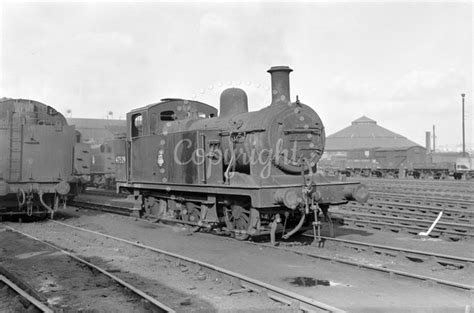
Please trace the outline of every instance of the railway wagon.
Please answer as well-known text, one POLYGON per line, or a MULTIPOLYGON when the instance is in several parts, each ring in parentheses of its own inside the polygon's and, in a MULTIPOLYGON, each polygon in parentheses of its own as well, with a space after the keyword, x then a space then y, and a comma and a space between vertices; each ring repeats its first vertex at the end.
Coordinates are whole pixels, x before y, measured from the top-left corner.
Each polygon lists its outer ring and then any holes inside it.
POLYGON ((126 141, 124 134, 117 134, 111 139, 106 139, 103 144, 97 145, 92 145, 88 143, 81 142, 81 135, 78 134, 75 146, 74 160, 75 176, 79 179, 81 186, 81 190, 88 186, 106 189, 112 189, 116 188, 116 180, 125 181, 125 176, 126 141))
POLYGON ((112 189, 116 188, 116 183, 117 179, 123 181, 125 180, 125 165, 126 143, 124 134, 115 134, 114 138, 105 140, 104 143, 91 149, 92 158, 91 159, 91 180, 93 185, 99 188, 112 189))
POLYGON ((400 173, 404 173, 405 169, 413 169, 413 164, 422 162, 426 159, 425 148, 418 146, 411 147, 383 148, 376 147, 369 149, 354 149, 338 155, 332 155, 323 159, 321 163, 321 168, 327 172, 337 172, 346 176, 381 177, 398 177, 400 173))
POLYGON ((432 152, 427 154, 424 162, 414 163, 408 171, 408 173, 416 178, 425 178, 427 177, 437 179, 444 179, 451 176, 457 180, 474 178, 474 170, 472 160, 468 153, 464 154, 459 152, 432 152))
POLYGON ((114 138, 108 140, 104 143, 105 147, 105 150, 112 154, 113 158, 114 172, 114 178, 113 176, 114 184, 115 188, 115 182, 122 182, 126 181, 126 157, 127 147, 126 134, 119 133, 114 135, 114 138))
POLYGON ((74 127, 68 125, 64 116, 51 107, 37 101, 21 99, 1 99, 0 105, 0 214, 13 214, 42 215, 48 212, 51 216, 57 210, 60 198, 65 198, 69 194, 74 193, 76 188, 73 172, 73 154, 75 131, 74 127))
POLYGON ((80 131, 76 130, 76 141, 74 147, 74 170, 73 174, 76 180, 77 180, 78 190, 79 193, 83 192, 87 186, 91 181, 91 165, 92 161, 91 144, 82 142, 82 135, 80 131))
POLYGON ((297 98, 295 102, 290 101, 289 74, 292 70, 284 65, 270 68, 272 87, 272 101, 270 106, 255 112, 248 112, 247 95, 242 89, 230 88, 223 91, 220 97, 220 113, 213 107, 200 102, 180 99, 164 99, 160 102, 133 110, 127 114, 127 134, 126 181, 118 184, 118 190, 126 190, 142 200, 142 215, 146 217, 177 221, 203 228, 226 232, 239 239, 244 239, 258 235, 270 235, 271 241, 275 243, 275 234, 280 231, 285 239, 302 229, 313 228, 316 238, 320 235, 320 217, 327 216, 330 205, 346 203, 350 200, 365 202, 368 197, 368 188, 357 182, 332 181, 316 172, 318 163, 325 146, 325 133, 323 123, 316 112, 297 98))
POLYGON ((410 176, 417 179, 420 178, 444 179, 450 177, 459 180, 463 178, 470 179, 474 177, 474 172, 469 154, 463 158, 461 153, 451 152, 434 152, 426 153, 426 149, 420 146, 411 146, 413 147, 381 148, 364 149, 348 151, 342 155, 332 155, 322 160, 322 171, 333 174, 339 173, 346 176, 381 177, 389 177, 394 178, 410 176))
POLYGON ((91 184, 96 187, 110 189, 114 183, 115 166, 114 159, 115 159, 113 154, 107 150, 105 145, 101 144, 102 145, 93 145, 91 148, 91 184))
POLYGON ((404 177, 407 169, 413 169, 413 164, 423 162, 426 158, 426 150, 420 146, 411 146, 413 147, 399 148, 393 148, 375 149, 374 156, 376 161, 377 167, 373 172, 374 176, 381 177, 404 177))

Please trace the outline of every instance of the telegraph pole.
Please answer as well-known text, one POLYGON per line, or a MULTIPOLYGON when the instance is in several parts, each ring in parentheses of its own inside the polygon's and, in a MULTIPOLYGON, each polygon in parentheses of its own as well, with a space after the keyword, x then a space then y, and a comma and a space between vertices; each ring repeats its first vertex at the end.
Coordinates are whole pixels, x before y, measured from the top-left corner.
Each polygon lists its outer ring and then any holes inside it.
POLYGON ((464 158, 465 154, 465 123, 464 106, 465 94, 463 93, 461 94, 462 100, 462 155, 464 158))

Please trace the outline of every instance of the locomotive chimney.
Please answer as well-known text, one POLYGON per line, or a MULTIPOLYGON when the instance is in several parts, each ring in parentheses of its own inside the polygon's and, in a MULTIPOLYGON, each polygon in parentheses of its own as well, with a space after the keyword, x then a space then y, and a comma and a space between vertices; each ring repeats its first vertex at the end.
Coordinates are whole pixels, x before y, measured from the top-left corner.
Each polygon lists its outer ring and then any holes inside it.
POLYGON ((290 96, 289 73, 293 71, 292 69, 287 66, 275 66, 270 68, 267 72, 271 74, 271 81, 272 87, 271 85, 272 95, 272 101, 271 105, 287 104, 291 101, 290 96))
POLYGON ((426 148, 426 152, 429 153, 431 152, 431 134, 428 130, 425 135, 426 136, 425 138, 426 148))

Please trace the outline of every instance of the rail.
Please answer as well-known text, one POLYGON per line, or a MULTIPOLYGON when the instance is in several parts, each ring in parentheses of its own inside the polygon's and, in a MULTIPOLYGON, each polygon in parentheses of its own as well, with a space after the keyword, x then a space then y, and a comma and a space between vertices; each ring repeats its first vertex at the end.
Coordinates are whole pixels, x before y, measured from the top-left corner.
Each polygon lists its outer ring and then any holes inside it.
POLYGON ((474 290, 474 285, 470 285, 459 283, 422 275, 407 272, 398 270, 375 266, 367 264, 362 264, 362 263, 336 257, 325 256, 315 253, 306 252, 300 251, 294 249, 266 244, 257 243, 251 242, 246 242, 249 244, 255 245, 272 249, 277 249, 283 251, 289 252, 304 256, 310 257, 335 263, 338 263, 348 265, 373 271, 382 272, 387 274, 391 276, 398 276, 416 280, 420 281, 429 282, 440 285, 453 288, 460 290, 471 292, 474 290))
POLYGON ((235 280, 236 279, 240 281, 240 285, 245 288, 260 293, 266 293, 269 298, 287 305, 293 305, 297 303, 302 311, 311 312, 315 311, 334 312, 344 312, 344 311, 336 307, 321 302, 269 284, 258 280, 229 270, 204 262, 184 256, 134 242, 121 238, 105 234, 99 232, 57 221, 51 221, 54 223, 77 230, 94 234, 103 237, 111 239, 135 246, 146 250, 155 252, 161 255, 181 262, 200 266, 207 269, 221 274, 235 280))
POLYGON ((431 197, 416 195, 411 195, 408 198, 406 194, 371 191, 371 196, 370 200, 373 202, 389 201, 390 202, 405 204, 412 204, 425 205, 429 206, 446 208, 469 209, 474 209, 474 201, 472 200, 453 199, 436 197, 431 197))
POLYGON ((12 231, 19 233, 23 235, 48 246, 68 256, 92 269, 94 269, 111 279, 138 296, 143 299, 147 300, 149 304, 153 306, 154 312, 167 312, 174 313, 175 311, 171 308, 162 303, 139 289, 129 284, 116 276, 101 268, 79 257, 74 254, 64 250, 57 246, 49 242, 44 241, 31 235, 18 230, 13 227, 7 225, 6 227, 12 231))
POLYGON ((389 202, 370 202, 361 204, 357 203, 352 203, 340 206, 335 212, 340 211, 365 212, 373 214, 387 215, 388 216, 409 218, 424 219, 435 217, 443 210, 444 214, 443 221, 448 222, 446 221, 457 223, 455 222, 468 224, 472 222, 474 217, 474 211, 461 210, 457 209, 444 209, 436 207, 430 207, 418 205, 404 204, 389 202))
MULTIPOLYGON (((434 261, 444 266, 449 265, 456 267, 464 267, 468 268, 474 265, 474 259, 457 256, 442 254, 437 253, 391 246, 357 241, 351 240, 327 237, 322 236, 321 238, 323 243, 328 242, 334 242, 345 246, 351 248, 359 250, 388 255, 393 257, 397 257, 401 256, 411 260, 434 261)), ((307 235, 303 234, 303 236, 310 237, 314 237, 311 235, 307 235)))
MULTIPOLYGON (((53 313, 54 311, 38 300, 32 296, 26 291, 5 276, 1 274, 0 275, 0 281, 6 285, 21 297, 27 301, 32 305, 38 310, 41 312, 48 313, 53 313)), ((28 308, 28 312, 30 312, 32 308, 28 308)))
MULTIPOLYGON (((277 249, 284 251, 328 261, 357 267, 379 272, 384 272, 391 276, 398 276, 425 282, 430 282, 436 284, 453 288, 459 290, 463 290, 471 292, 474 290, 474 286, 459 283, 422 275, 386 268, 363 264, 335 257, 323 256, 319 254, 299 251, 283 247, 247 241, 243 241, 244 243, 272 249, 277 249)), ((392 253, 396 252, 407 257, 430 258, 436 259, 447 264, 459 267, 460 265, 468 267, 474 262, 472 259, 458 257, 400 248, 366 243, 361 243, 358 245, 377 250, 384 250, 392 253)), ((90 230, 79 228, 65 223, 54 221, 54 222, 64 226, 97 234, 110 238, 126 242, 141 247, 142 245, 119 238, 100 233, 90 230)), ((330 240, 349 243, 351 241, 325 237, 321 237, 325 240, 330 240)), ((425 229, 420 227, 417 231, 425 229)), ((358 243, 352 242, 353 246, 358 243)))

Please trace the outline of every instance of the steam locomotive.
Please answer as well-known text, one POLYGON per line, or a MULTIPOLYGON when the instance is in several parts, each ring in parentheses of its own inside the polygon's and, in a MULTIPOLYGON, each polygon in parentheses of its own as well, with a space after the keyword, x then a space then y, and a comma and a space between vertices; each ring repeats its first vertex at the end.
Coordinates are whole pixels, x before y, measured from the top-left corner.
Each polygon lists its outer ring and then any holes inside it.
POLYGON ((0 215, 9 214, 46 215, 46 212, 52 216, 57 209, 61 198, 65 199, 67 195, 75 192, 76 182, 72 175, 74 138, 75 127, 68 125, 64 116, 51 107, 39 102, 31 100, 1 98, 0 104, 0 215))
POLYGON ((126 145, 125 135, 121 134, 115 134, 113 138, 106 139, 104 143, 94 145, 82 142, 80 132, 76 130, 76 140, 74 152, 74 176, 78 179, 81 192, 87 187, 94 187, 104 189, 116 189, 116 176, 118 175, 122 177, 125 165, 125 143, 126 145))
POLYGON ((317 173, 317 166, 325 145, 325 132, 323 124, 317 113, 298 99, 292 103, 290 99, 289 73, 293 70, 286 66, 277 66, 270 69, 272 89, 272 102, 270 106, 255 112, 248 112, 247 95, 242 89, 234 88, 224 90, 220 97, 220 111, 202 102, 171 98, 132 111, 127 114, 126 170, 117 178, 119 191, 128 191, 141 201, 141 216, 155 219, 176 221, 201 228, 229 233, 241 240, 258 235, 270 235, 274 244, 276 232, 281 232, 285 239, 303 229, 312 228, 316 237, 320 236, 320 220, 323 216, 329 219, 328 210, 330 206, 346 203, 350 200, 364 202, 369 198, 368 188, 357 182, 332 181, 317 173))

